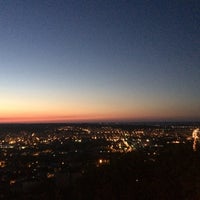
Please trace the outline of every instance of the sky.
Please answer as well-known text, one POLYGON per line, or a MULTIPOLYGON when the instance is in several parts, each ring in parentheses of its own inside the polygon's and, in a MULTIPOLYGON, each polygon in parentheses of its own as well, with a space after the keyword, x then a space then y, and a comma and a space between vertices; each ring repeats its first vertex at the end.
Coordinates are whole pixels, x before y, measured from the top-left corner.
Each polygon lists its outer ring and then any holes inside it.
POLYGON ((129 121, 200 121, 200 116, 200 1, 196 0, 162 0, 130 0, 56 0, 0 0, 0 123, 11 122, 62 122, 129 121))

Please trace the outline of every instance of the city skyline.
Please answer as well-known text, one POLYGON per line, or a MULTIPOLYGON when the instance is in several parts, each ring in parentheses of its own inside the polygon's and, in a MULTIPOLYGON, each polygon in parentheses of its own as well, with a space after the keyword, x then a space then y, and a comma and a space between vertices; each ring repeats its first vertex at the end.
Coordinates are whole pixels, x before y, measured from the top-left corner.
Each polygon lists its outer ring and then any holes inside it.
POLYGON ((0 123, 19 122, 86 122, 109 121, 200 121, 200 65, 200 40, 199 13, 200 3, 196 1, 113 1, 53 1, 49 0, 41 1, 9 1, 0 1, 0 23, 1 27, 0 34, 0 90, 1 94, 0 103, 0 123))

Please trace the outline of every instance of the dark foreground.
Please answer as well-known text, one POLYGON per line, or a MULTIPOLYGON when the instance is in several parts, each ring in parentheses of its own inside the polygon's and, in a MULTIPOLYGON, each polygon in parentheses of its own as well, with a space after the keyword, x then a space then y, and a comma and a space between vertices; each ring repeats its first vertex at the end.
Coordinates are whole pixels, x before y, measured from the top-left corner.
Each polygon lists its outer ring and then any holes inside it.
POLYGON ((10 188, 6 191, 5 187, 4 193, 1 197, 5 199, 75 199, 79 200, 84 199, 90 200, 111 199, 160 199, 164 200, 167 199, 192 199, 190 200, 200 199, 200 152, 192 152, 191 144, 185 144, 169 145, 162 149, 155 158, 149 157, 146 153, 138 151, 125 154, 116 154, 110 159, 110 163, 108 164, 98 166, 94 165, 90 165, 85 167, 81 175, 69 172, 67 176, 60 174, 60 178, 59 181, 53 178, 27 186, 26 191, 19 193, 17 188, 10 188))

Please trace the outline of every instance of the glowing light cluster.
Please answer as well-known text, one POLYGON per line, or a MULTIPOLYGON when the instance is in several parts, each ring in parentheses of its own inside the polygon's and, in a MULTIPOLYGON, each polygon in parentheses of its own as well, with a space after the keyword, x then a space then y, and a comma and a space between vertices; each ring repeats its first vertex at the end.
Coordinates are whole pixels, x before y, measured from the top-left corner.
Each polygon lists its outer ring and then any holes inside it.
POLYGON ((198 128, 194 130, 192 134, 192 138, 194 139, 193 144, 193 150, 196 151, 197 149, 197 142, 199 138, 199 136, 198 136, 200 133, 200 132, 199 128, 198 128))

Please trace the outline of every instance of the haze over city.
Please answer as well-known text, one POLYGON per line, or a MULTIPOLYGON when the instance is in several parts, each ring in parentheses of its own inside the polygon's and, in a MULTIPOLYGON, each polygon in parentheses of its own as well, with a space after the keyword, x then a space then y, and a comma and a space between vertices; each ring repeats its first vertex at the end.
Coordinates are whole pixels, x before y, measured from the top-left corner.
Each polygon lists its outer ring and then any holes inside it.
POLYGON ((37 0, 33 1, 8 0, 0 2, 0 90, 1 94, 0 103, 0 123, 21 122, 75 122, 120 121, 199 121, 200 117, 200 56, 200 28, 199 1, 140 1, 121 1, 117 0, 103 1, 65 1, 37 0))

